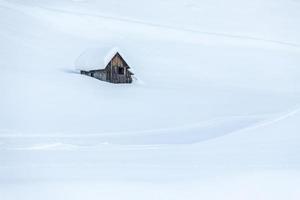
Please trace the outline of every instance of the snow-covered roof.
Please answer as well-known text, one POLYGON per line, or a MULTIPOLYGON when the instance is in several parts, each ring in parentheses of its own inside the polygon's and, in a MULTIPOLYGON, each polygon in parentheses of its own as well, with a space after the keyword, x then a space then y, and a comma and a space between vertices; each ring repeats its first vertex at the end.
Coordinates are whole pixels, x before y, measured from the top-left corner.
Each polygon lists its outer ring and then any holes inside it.
MULTIPOLYGON (((107 49, 109 48, 91 48, 84 51, 77 59, 75 63, 76 70, 83 70, 87 71, 105 68, 112 58, 118 53, 123 57, 126 62, 127 62, 122 53, 118 47, 107 49)), ((133 71, 130 65, 131 70, 129 71, 133 71)))

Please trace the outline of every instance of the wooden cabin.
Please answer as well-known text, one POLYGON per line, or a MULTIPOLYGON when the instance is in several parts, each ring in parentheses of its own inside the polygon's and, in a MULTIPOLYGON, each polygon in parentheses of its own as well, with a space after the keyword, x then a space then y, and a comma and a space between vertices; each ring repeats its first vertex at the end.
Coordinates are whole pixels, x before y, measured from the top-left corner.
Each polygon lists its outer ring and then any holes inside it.
POLYGON ((80 69, 80 73, 100 80, 118 84, 121 83, 132 83, 133 79, 132 77, 133 73, 129 70, 130 68, 129 66, 117 50, 113 54, 109 55, 108 56, 109 59, 106 58, 105 64, 104 62, 105 68, 103 69, 81 70, 80 69))

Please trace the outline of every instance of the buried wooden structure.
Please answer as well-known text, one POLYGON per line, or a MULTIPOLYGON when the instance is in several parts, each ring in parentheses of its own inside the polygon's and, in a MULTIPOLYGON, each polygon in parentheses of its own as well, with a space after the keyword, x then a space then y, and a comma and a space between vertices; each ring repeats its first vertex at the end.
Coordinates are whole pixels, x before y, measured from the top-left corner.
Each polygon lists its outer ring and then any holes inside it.
POLYGON ((119 52, 115 52, 108 61, 109 62, 104 64, 107 66, 103 69, 85 70, 80 70, 80 73, 86 75, 93 77, 100 80, 105 81, 112 83, 132 83, 133 79, 132 77, 133 73, 129 70, 130 68, 129 66, 120 54, 119 52))

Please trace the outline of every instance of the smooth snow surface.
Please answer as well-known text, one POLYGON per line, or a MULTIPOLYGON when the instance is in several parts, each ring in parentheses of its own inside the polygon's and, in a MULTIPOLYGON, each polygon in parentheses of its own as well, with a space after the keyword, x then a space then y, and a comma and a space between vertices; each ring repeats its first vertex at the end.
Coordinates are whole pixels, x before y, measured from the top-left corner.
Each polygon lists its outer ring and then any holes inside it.
POLYGON ((145 1, 129 0, 120 1, 86 0, 0 0, 0 188, 0 200, 109 199, 158 199, 253 200, 298 200, 300 196, 300 69, 300 2, 293 0, 256 0, 252 1, 186 0, 145 1), (136 79, 133 84, 111 84, 78 74, 78 69, 104 68, 107 61, 118 50, 133 70, 136 79))

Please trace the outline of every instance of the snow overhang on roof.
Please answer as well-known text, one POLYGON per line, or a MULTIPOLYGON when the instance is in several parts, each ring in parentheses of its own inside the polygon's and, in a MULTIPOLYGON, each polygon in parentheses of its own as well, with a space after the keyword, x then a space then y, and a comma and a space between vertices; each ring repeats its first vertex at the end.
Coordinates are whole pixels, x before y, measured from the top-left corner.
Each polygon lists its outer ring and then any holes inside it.
MULTIPOLYGON (((122 53, 118 47, 107 49, 109 48, 93 48, 85 50, 77 59, 75 63, 76 70, 82 70, 86 71, 102 69, 105 68, 112 58, 118 53, 122 56, 125 61, 127 62, 126 58, 124 58, 124 54, 122 53)), ((133 72, 131 67, 130 65, 131 70, 129 71, 133 72)))

